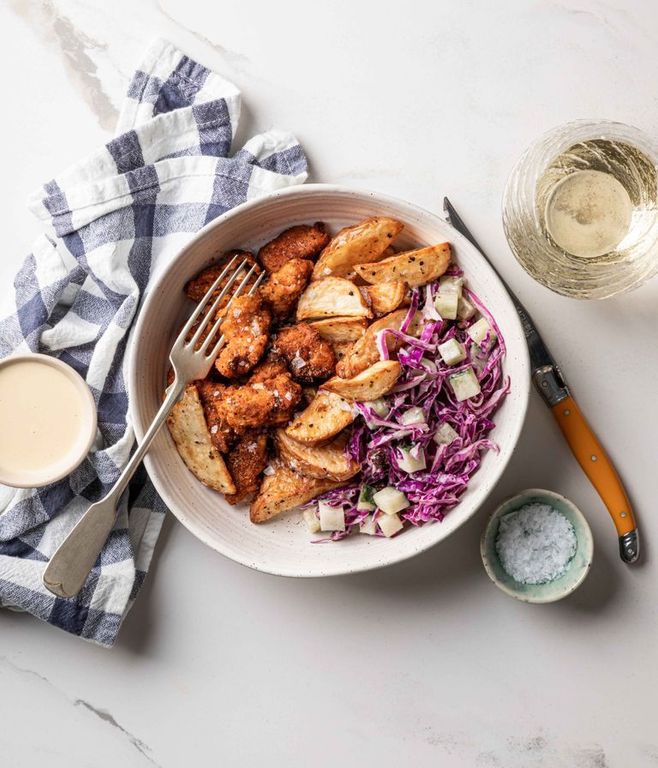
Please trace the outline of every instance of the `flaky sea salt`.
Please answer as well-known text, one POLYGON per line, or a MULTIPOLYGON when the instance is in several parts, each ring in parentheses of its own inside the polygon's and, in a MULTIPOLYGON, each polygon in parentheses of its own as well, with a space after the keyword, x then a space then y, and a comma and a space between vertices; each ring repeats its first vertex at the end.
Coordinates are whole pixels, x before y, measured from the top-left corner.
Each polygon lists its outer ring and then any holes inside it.
POLYGON ((564 573, 577 548, 577 538, 572 524, 562 513, 547 504, 534 502, 525 505, 513 512, 501 517, 495 545, 502 567, 516 581, 523 584, 540 584, 553 581, 564 573))

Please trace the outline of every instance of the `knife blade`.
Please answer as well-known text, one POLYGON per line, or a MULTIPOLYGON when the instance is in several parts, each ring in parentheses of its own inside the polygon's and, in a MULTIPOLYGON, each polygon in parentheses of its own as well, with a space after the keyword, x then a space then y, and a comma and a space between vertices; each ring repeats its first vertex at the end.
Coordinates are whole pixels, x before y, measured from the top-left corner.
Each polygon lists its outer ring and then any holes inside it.
POLYGON ((532 372, 532 381, 545 403, 551 410, 568 444, 581 467, 599 494, 611 516, 618 535, 620 557, 627 564, 638 561, 640 546, 639 532, 627 493, 615 468, 598 439, 587 422, 571 393, 562 372, 547 347, 530 315, 502 277, 448 199, 444 196, 444 211, 448 222, 474 245, 494 270, 505 287, 514 305, 520 320, 529 350, 532 372))

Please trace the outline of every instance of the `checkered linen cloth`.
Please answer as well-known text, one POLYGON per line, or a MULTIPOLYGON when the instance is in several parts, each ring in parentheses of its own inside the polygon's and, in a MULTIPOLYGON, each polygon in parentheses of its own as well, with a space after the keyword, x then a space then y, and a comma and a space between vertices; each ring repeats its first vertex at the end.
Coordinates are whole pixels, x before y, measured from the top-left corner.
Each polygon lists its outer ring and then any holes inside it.
POLYGON ((162 40, 151 47, 141 68, 134 74, 119 120, 116 137, 95 153, 45 185, 29 202, 34 213, 47 224, 49 234, 41 237, 14 280, 15 293, 6 318, 0 322, 0 356, 29 351, 52 354, 76 369, 88 382, 97 404, 99 429, 96 444, 83 464, 65 480, 40 489, 16 490, 0 486, 0 605, 26 611, 66 631, 110 647, 146 575, 166 509, 143 470, 135 477, 118 510, 117 523, 80 595, 70 600, 57 599, 42 586, 42 573, 51 554, 91 503, 101 498, 115 481, 134 447, 134 433, 127 417, 128 400, 124 372, 125 352, 141 301, 149 285, 201 227, 229 209, 245 201, 306 179, 306 160, 293 135, 273 130, 250 139, 235 155, 228 157, 240 113, 240 94, 234 86, 162 40))

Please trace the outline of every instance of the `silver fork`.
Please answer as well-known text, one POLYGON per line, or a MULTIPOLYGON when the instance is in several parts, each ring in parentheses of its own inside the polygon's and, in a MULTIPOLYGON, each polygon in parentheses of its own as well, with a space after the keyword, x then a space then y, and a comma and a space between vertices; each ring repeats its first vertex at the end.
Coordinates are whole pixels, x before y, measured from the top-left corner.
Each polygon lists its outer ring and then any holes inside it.
MULTIPOLYGON (((191 339, 186 342, 186 337, 211 301, 213 294, 240 257, 235 256, 216 279, 181 331, 170 352, 170 361, 174 374, 174 380, 168 389, 164 400, 141 442, 110 491, 103 499, 91 505, 52 556, 43 576, 44 586, 59 597, 70 598, 79 592, 96 561, 115 523, 117 506, 123 493, 159 430, 189 382, 206 377, 225 340, 223 335, 213 344, 224 317, 213 320, 222 301, 249 262, 246 258, 234 270, 206 313, 191 339), (210 331, 197 351, 196 346, 211 325, 210 331)), ((228 302, 227 307, 243 291, 257 268, 255 264, 249 268, 228 302)), ((252 295, 264 277, 264 271, 254 282, 247 294, 252 295)))

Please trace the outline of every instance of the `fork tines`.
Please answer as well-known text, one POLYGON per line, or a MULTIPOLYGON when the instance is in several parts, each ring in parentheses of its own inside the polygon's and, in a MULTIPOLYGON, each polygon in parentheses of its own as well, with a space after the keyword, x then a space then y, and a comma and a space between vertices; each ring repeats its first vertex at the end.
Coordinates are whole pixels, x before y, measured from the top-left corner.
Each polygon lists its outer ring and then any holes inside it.
MULTIPOLYGON (((216 316, 224 299, 238 279, 242 275, 242 279, 230 297, 226 307, 230 306, 234 299, 241 295, 252 277, 259 269, 259 265, 255 263, 251 264, 249 258, 243 258, 238 266, 234 268, 240 257, 236 255, 227 264, 208 290, 183 328, 179 338, 185 339, 200 316, 205 315, 189 342, 185 342, 194 349, 209 327, 211 327, 198 352, 202 354, 206 354, 224 319, 224 315, 216 316), (225 284, 218 293, 214 296, 223 281, 232 270, 233 270, 225 284), (246 273, 242 271, 248 266, 246 273), (209 310, 205 311, 210 303, 209 310)), ((265 273, 261 272, 250 288, 247 295, 253 295, 264 278, 265 273)), ((217 342, 208 356, 213 358, 217 356, 224 342, 223 334, 217 342)))

